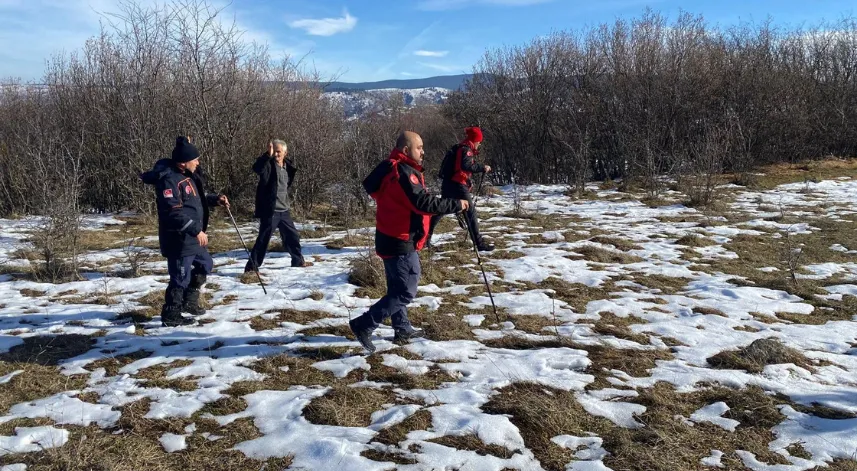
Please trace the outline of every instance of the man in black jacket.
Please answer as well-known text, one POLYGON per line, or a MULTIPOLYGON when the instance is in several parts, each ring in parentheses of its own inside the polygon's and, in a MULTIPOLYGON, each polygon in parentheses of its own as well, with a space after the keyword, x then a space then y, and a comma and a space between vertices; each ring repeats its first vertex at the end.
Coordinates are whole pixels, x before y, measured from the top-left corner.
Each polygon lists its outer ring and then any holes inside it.
POLYGON ((167 258, 169 279, 161 314, 163 326, 178 326, 196 323, 193 319, 181 317, 181 312, 187 312, 193 315, 200 315, 206 313, 199 305, 200 291, 213 267, 213 261, 206 248, 208 244, 207 227, 209 216, 209 206, 221 205, 228 207, 229 203, 226 195, 205 194, 205 177, 199 165, 199 153, 188 137, 178 136, 172 154, 172 159, 160 159, 151 170, 140 175, 143 182, 155 186, 159 223, 159 242, 161 254, 167 258))
POLYGON ((291 255, 291 267, 302 267, 307 265, 303 258, 299 235, 290 214, 290 201, 288 191, 292 184, 297 170, 290 159, 286 158, 288 151, 286 143, 281 140, 274 140, 269 143, 267 152, 258 157, 253 166, 253 171, 259 175, 255 204, 255 215, 260 221, 259 233, 245 268, 245 272, 256 271, 262 264, 266 255, 271 237, 275 228, 279 230, 283 246, 291 255))
MULTIPOLYGON (((480 234, 476 209, 471 196, 472 183, 471 176, 475 173, 487 173, 491 171, 491 166, 476 163, 475 158, 479 151, 483 137, 480 127, 469 127, 465 129, 466 139, 451 148, 447 153, 441 165, 440 176, 442 180, 441 193, 442 198, 467 199, 470 204, 469 208, 464 214, 474 243, 479 251, 489 251, 494 250, 494 245, 485 240, 480 234)), ((431 239, 436 226, 443 215, 436 215, 432 217, 428 234, 428 245, 431 246, 431 239)))

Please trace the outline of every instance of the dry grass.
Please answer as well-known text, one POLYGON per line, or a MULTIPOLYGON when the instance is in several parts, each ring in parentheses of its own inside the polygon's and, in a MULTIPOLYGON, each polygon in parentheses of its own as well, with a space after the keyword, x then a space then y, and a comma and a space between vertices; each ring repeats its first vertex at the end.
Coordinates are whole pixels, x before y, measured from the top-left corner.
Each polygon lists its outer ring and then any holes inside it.
POLYGON ((382 260, 372 252, 366 251, 352 258, 348 282, 362 288, 358 291, 358 295, 364 297, 379 298, 384 295, 386 288, 386 279, 382 260))
POLYGON ((528 282, 522 283, 527 290, 538 289, 548 289, 554 291, 554 298, 562 301, 570 305, 574 311, 580 313, 585 312, 588 304, 591 301, 611 298, 610 292, 623 291, 615 286, 611 282, 606 282, 597 287, 590 287, 586 285, 578 283, 569 283, 557 277, 549 277, 537 284, 528 282))
POLYGON ((619 237, 613 236, 598 235, 587 240, 592 242, 604 245, 610 245, 621 251, 640 250, 643 248, 639 245, 619 237))
POLYGON ((405 440, 408 433, 418 430, 428 430, 432 425, 432 414, 427 410, 423 409, 418 411, 401 422, 387 428, 383 429, 374 437, 373 442, 376 442, 387 445, 396 445, 405 440))
MULTIPOLYGON (((834 179, 844 176, 857 177, 857 159, 848 159, 828 158, 823 160, 797 163, 784 163, 769 165, 759 169, 764 175, 754 175, 751 181, 745 181, 741 183, 750 183, 754 188, 763 189, 772 189, 781 184, 794 183, 801 183, 807 181, 817 181, 827 179, 834 179)), ((734 175, 732 180, 738 182, 738 175, 734 175)))
POLYGON ((745 370, 751 373, 761 373, 766 365, 770 365, 791 363, 809 369, 813 369, 812 363, 800 352, 784 345, 776 339, 767 338, 755 340, 751 344, 736 351, 723 351, 707 359, 708 363, 714 368, 721 369, 730 369, 745 370))
POLYGON ((724 313, 717 309, 707 307, 697 306, 691 310, 695 313, 701 315, 714 315, 722 317, 729 317, 724 313))
POLYGON ((753 452, 763 461, 775 464, 786 464, 784 458, 768 450, 768 443, 774 438, 770 430, 784 419, 777 409, 777 402, 758 388, 739 390, 720 388, 707 389, 689 394, 679 394, 669 385, 658 383, 654 388, 641 391, 640 396, 632 401, 645 405, 648 410, 636 418, 647 426, 640 429, 626 429, 618 427, 605 419, 588 414, 577 402, 573 393, 527 383, 517 383, 499 391, 482 409, 488 413, 509 415, 511 420, 520 430, 525 442, 547 470, 564 470, 566 464, 572 460, 573 452, 555 445, 550 439, 555 436, 565 434, 580 436, 593 433, 604 439, 604 447, 610 454, 603 462, 612 469, 635 470, 671 470, 698 469, 700 459, 710 455, 710 449, 724 450, 724 465, 729 469, 743 469, 743 465, 734 451, 739 449, 753 452), (704 423, 689 427, 675 417, 679 415, 687 417, 702 406, 724 400, 732 409, 726 415, 742 423, 735 433, 704 423))
POLYGON ((146 350, 138 350, 131 353, 116 356, 108 355, 87 365, 86 370, 93 371, 100 368, 104 368, 107 376, 114 376, 118 375, 121 368, 130 364, 137 360, 149 357, 153 353, 146 350))
POLYGON ((372 244, 374 238, 363 234, 350 234, 349 232, 346 236, 332 240, 324 244, 325 247, 332 250, 340 250, 349 247, 366 247, 372 244))
POLYGON ((310 422, 316 424, 349 427, 368 427, 371 422, 371 414, 382 409, 384 404, 397 402, 395 394, 385 389, 381 390, 373 388, 355 388, 344 386, 339 386, 332 389, 322 396, 312 399, 305 409, 303 415, 310 422))
POLYGON ((198 413, 193 419, 181 419, 159 420, 143 418, 150 408, 149 399, 143 399, 121 408, 122 416, 114 428, 64 426, 71 434, 69 442, 61 448, 51 449, 33 453, 0 456, 0 464, 23 463, 33 470, 48 471, 88 470, 135 471, 140 470, 169 471, 179 469, 193 471, 228 470, 233 471, 256 471, 260 469, 283 469, 291 465, 291 457, 262 460, 248 459, 243 453, 232 449, 237 443, 261 437, 251 419, 240 419, 224 427, 211 420, 200 418, 198 413), (158 440, 163 433, 183 433, 184 427, 192 422, 197 424, 197 432, 187 439, 187 451, 176 453, 166 453, 158 440), (215 441, 208 440, 201 436, 202 432, 214 433, 225 437, 215 441))
POLYGON ((717 243, 710 239, 697 234, 688 234, 678 239, 675 243, 679 245, 690 247, 705 247, 709 246, 718 245, 717 243))
POLYGON ((482 410, 491 414, 507 414, 520 431, 526 445, 534 454, 544 468, 550 471, 565 471, 567 463, 573 461, 573 452, 557 445, 551 441, 552 437, 565 434, 584 436, 588 432, 598 433, 609 429, 609 423, 604 419, 591 416, 580 406, 572 393, 553 389, 540 385, 528 383, 516 383, 500 390, 489 402, 482 406, 482 410))
POLYGON ((647 334, 634 333, 630 328, 631 325, 648 323, 645 320, 632 315, 624 317, 620 317, 608 312, 602 312, 598 321, 593 325, 592 330, 597 333, 631 341, 647 346, 650 342, 647 334))
POLYGON ((0 377, 18 370, 23 370, 23 372, 15 376, 7 383, 0 385, 0 414, 5 414, 11 406, 47 397, 63 391, 82 389, 86 386, 87 375, 78 375, 68 376, 63 374, 55 367, 36 364, 9 362, 5 359, 0 362, 0 377))
POLYGON ((28 288, 24 288, 19 291, 21 295, 28 297, 34 298, 38 298, 42 297, 46 295, 46 291, 37 290, 28 288))
POLYGON ((474 339, 471 326, 462 319, 461 315, 465 313, 469 314, 477 311, 470 310, 454 301, 447 302, 446 297, 440 309, 432 312, 421 306, 408 309, 408 315, 414 325, 418 326, 424 330, 427 338, 434 341, 443 341, 463 339, 468 340, 474 339))
POLYGON ((252 370, 267 375, 263 381, 246 381, 236 382, 223 393, 237 398, 261 390, 287 390, 293 386, 299 385, 308 386, 330 386, 354 382, 351 376, 343 379, 338 379, 330 372, 317 369, 311 366, 319 359, 296 356, 287 354, 282 354, 261 358, 249 366, 252 370))
MULTIPOLYGON (((397 387, 405 390, 420 389, 430 390, 437 389, 445 383, 455 382, 458 380, 437 365, 432 365, 425 374, 418 375, 405 373, 399 370, 382 364, 383 359, 379 355, 374 355, 367 358, 370 367, 369 371, 365 373, 365 379, 369 381, 373 381, 381 383, 390 383, 397 387)), ((412 355, 407 350, 399 349, 393 352, 407 358, 412 355)))
POLYGON ((45 366, 54 366, 59 364, 64 360, 78 356, 88 352, 95 342, 91 336, 76 334, 65 334, 61 335, 51 335, 27 337, 23 339, 24 343, 14 346, 7 352, 0 354, 0 361, 14 363, 27 363, 45 366))
POLYGON ((613 388, 617 386, 609 382, 607 378, 613 376, 612 370, 621 371, 633 377, 648 377, 650 371, 657 366, 657 361, 665 361, 673 359, 673 354, 666 350, 656 349, 635 350, 611 348, 604 346, 575 345, 575 347, 587 351, 591 363, 586 372, 595 376, 596 380, 588 385, 586 389, 596 389, 613 388))
POLYGON ((476 434, 467 434, 465 435, 453 436, 449 435, 429 440, 428 441, 459 450, 472 451, 481 456, 492 455, 504 459, 509 459, 520 450, 510 450, 505 447, 494 444, 485 444, 476 434))
POLYGON ((642 262, 642 258, 617 251, 606 249, 591 245, 584 245, 584 246, 573 248, 574 252, 580 254, 585 260, 593 262, 609 264, 628 264, 642 262))
POLYGON ((327 312, 314 310, 302 311, 291 309, 272 310, 265 314, 277 314, 272 318, 258 316, 250 319, 249 324, 255 331, 274 330, 279 328, 281 323, 286 322, 305 324, 316 321, 333 317, 333 315, 327 312))

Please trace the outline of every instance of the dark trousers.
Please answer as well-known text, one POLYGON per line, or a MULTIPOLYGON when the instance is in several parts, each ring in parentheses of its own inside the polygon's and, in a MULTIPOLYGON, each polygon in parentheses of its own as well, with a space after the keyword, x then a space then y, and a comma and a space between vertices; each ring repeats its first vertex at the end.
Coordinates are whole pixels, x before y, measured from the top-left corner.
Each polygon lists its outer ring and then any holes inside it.
POLYGON ((283 247, 291 255, 291 266, 302 266, 304 263, 299 234, 292 219, 289 211, 283 211, 281 212, 275 212, 272 216, 265 218, 260 218, 259 234, 253 247, 248 264, 249 268, 257 268, 261 266, 267 253, 269 243, 275 228, 279 230, 283 247))
POLYGON ((417 252, 412 252, 408 254, 384 259, 384 263, 387 288, 386 295, 370 307, 368 311, 356 319, 356 327, 362 330, 366 329, 375 330, 385 319, 390 318, 393 329, 409 331, 413 330, 407 315, 407 306, 416 296, 418 283, 421 273, 420 259, 417 252))
POLYGON ((213 268, 213 260, 211 256, 205 249, 201 249, 198 253, 181 257, 167 257, 169 281, 165 294, 165 306, 182 305, 185 290, 199 290, 205 282, 207 275, 211 273, 213 268))
MULTIPOLYGON (((475 207, 473 203, 472 197, 469 193, 466 198, 470 204, 468 210, 464 212, 463 216, 464 216, 470 228, 471 232, 470 236, 472 237, 474 244, 479 245, 481 238, 479 230, 479 225, 475 207)), ((431 218, 427 241, 428 240, 430 243, 434 231, 437 225, 443 217, 445 215, 435 215, 431 218)), ((468 230, 466 226, 464 229, 468 230)))

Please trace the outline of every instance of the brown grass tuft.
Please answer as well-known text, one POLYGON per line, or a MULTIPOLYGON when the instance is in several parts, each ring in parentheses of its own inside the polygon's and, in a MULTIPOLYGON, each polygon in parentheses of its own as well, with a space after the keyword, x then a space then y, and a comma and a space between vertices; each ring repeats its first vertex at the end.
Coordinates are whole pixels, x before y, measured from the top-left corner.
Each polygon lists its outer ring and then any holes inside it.
POLYGON ((370 414, 382 409, 383 404, 395 403, 395 394, 388 390, 381 390, 369 388, 335 387, 324 395, 313 399, 306 407, 303 414, 308 421, 315 424, 351 427, 367 427, 371 422, 370 414))
POLYGON ((754 340, 751 344, 736 351, 723 351, 707 359, 709 365, 717 369, 732 369, 745 370, 751 373, 761 373, 766 365, 791 363, 812 370, 812 363, 800 352, 784 345, 778 340, 770 338, 754 340))

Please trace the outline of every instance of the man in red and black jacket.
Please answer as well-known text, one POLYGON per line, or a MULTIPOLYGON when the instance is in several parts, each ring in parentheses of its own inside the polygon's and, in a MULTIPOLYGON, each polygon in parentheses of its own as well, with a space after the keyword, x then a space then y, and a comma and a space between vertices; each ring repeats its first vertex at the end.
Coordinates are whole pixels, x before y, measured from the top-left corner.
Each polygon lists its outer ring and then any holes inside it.
POLYGON ((405 132, 399 136, 397 142, 388 159, 380 163, 363 182, 364 188, 377 203, 375 244, 377 254, 383 259, 386 277, 387 293, 366 312, 350 321, 350 326, 357 339, 370 354, 376 350, 369 336, 386 318, 390 318, 395 333, 394 343, 423 336, 423 332, 413 328, 407 316, 407 306, 415 297, 421 271, 420 260, 417 252, 425 246, 431 214, 450 214, 465 210, 470 206, 466 199, 438 198, 427 192, 422 171, 424 153, 422 139, 417 133, 405 132))
MULTIPOLYGON (((471 193, 472 185, 471 176, 475 173, 487 173, 491 171, 490 166, 477 163, 475 159, 483 138, 480 127, 469 127, 465 129, 466 139, 451 148, 447 153, 442 163, 439 176, 442 180, 441 191, 441 196, 445 198, 466 199, 470 204, 465 214, 473 242, 479 251, 492 251, 495 247, 480 236, 476 207, 472 204, 471 193)), ((428 243, 431 247, 431 238, 436 226, 443 215, 435 215, 431 219, 428 235, 428 243)))

